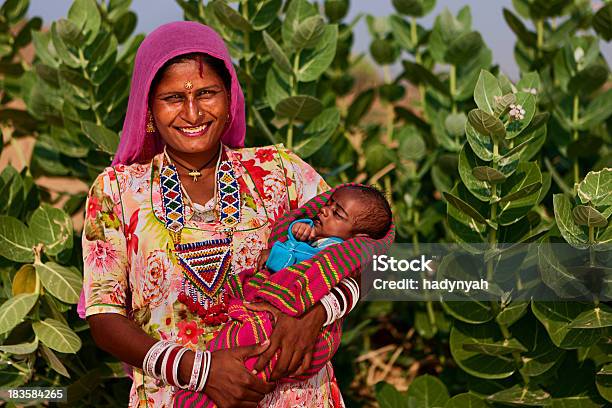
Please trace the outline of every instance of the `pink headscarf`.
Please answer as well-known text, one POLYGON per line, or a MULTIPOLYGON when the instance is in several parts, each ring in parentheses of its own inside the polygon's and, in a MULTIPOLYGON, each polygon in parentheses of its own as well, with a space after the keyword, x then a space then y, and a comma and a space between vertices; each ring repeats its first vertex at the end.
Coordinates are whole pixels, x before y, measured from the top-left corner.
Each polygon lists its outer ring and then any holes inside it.
POLYGON ((112 164, 128 164, 149 160, 163 149, 163 143, 158 134, 147 134, 145 130, 149 91, 152 82, 157 72, 168 60, 179 55, 196 52, 204 53, 223 61, 231 77, 231 90, 230 123, 221 139, 224 144, 234 148, 244 146, 245 130, 245 116, 244 97, 228 51, 222 38, 211 28, 196 22, 181 21, 162 25, 148 35, 140 46, 136 55, 127 111, 119 145, 112 164))

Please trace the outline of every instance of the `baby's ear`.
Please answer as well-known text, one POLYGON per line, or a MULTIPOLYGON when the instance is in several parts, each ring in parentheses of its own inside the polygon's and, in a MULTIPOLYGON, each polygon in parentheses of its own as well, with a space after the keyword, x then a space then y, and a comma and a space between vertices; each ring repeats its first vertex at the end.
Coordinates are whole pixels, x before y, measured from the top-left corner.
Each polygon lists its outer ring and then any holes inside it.
POLYGON ((356 236, 354 237, 368 237, 370 236, 366 233, 358 233, 354 235, 356 236))

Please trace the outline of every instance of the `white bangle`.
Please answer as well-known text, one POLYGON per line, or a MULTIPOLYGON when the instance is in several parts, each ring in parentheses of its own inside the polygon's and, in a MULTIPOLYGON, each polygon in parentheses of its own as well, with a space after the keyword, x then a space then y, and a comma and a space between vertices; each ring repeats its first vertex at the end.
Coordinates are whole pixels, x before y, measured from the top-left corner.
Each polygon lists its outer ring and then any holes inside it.
POLYGON ((184 389, 188 387, 186 386, 181 386, 178 373, 179 369, 180 361, 182 357, 189 349, 185 347, 182 347, 176 355, 172 369, 172 378, 175 386, 184 389))
POLYGON ((343 307, 341 304, 340 310, 341 308, 340 317, 342 317, 346 314, 347 314, 349 307, 348 302, 343 292, 340 288, 336 287, 332 288, 332 291, 336 291, 339 295, 343 302, 343 307))
POLYGON ((330 323, 330 324, 334 322, 340 318, 342 310, 338 300, 334 295, 330 293, 330 298, 329 298, 333 313, 333 317, 330 323))
POLYGON ((159 358, 164 352, 167 348, 174 344, 170 341, 160 340, 153 345, 148 351, 143 361, 143 370, 146 375, 155 379, 159 379, 159 377, 155 371, 156 366, 159 358))
POLYGON ((206 350, 204 353, 204 359, 203 370, 202 374, 198 387, 197 391, 201 393, 204 389, 207 381, 207 378, 209 374, 211 364, 212 356, 210 351, 206 350))
POLYGON ((203 353, 201 350, 196 350, 195 354, 194 363, 192 370, 190 381, 188 387, 189 390, 194 391, 196 390, 198 383, 199 375, 201 370, 203 353))
POLYGON ((329 298, 330 294, 328 294, 321 298, 320 302, 323 306, 326 312, 326 320, 323 325, 323 327, 328 326, 332 321, 333 315, 333 311, 329 303, 329 298))
POLYGON ((348 288, 351 293, 353 300, 352 298, 352 303, 348 311, 349 312, 355 307, 358 302, 359 298, 359 287, 355 281, 351 278, 347 278, 344 282, 346 287, 348 288))

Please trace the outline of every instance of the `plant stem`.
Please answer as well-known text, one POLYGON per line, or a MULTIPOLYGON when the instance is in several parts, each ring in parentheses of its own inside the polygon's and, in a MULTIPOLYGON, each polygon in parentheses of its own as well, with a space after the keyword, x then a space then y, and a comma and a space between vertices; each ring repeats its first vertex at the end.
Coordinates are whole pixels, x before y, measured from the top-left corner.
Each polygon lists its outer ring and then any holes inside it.
MULTIPOLYGON (((415 62, 420 65, 422 62, 422 57, 421 52, 418 45, 418 34, 416 18, 414 15, 411 19, 411 42, 413 43, 414 47, 415 62)), ((421 105, 424 118, 427 119, 426 114, 426 110, 425 87, 422 83, 418 85, 419 94, 421 101, 421 105)))
MULTIPOLYGON (((573 125, 572 138, 573 141, 577 141, 579 138, 579 133, 576 127, 578 123, 580 115, 579 108, 580 110, 579 99, 578 95, 576 94, 573 99, 573 114, 572 121, 573 125)), ((574 184, 574 193, 576 193, 578 183, 580 182, 580 171, 578 158, 576 157, 573 164, 574 184)))
POLYGON ((542 56, 542 51, 544 40, 544 23, 543 19, 539 19, 536 21, 537 41, 537 51, 536 56, 537 54, 538 58, 542 56))
POLYGON ((294 120, 292 117, 289 121, 288 125, 287 134, 287 138, 286 143, 287 141, 287 146, 285 146, 289 149, 292 149, 293 143, 293 126, 294 120))
MULTIPOLYGON (((393 105, 390 101, 386 101, 387 109, 387 123, 386 128, 385 139, 383 143, 388 146, 392 140, 394 127, 395 114, 393 105)), ((391 76, 390 71, 388 65, 383 65, 383 70, 384 80, 385 84, 391 84, 391 76)))
POLYGON ((457 114, 457 108, 455 99, 456 91, 456 66, 454 65, 450 65, 449 82, 449 88, 451 100, 451 110, 453 114, 457 114))
POLYGON ((589 266, 594 268, 595 264, 595 253, 593 249, 593 245, 595 242, 595 227, 593 226, 589 226, 588 228, 589 250, 589 266))
MULTIPOLYGON (((296 96, 297 94, 298 80, 297 82, 296 73, 299 70, 300 52, 299 49, 294 56, 293 67, 293 74, 290 80, 290 96, 296 96)), ((293 132, 294 118, 291 118, 288 123, 287 136, 287 148, 292 150, 293 142, 293 132)))

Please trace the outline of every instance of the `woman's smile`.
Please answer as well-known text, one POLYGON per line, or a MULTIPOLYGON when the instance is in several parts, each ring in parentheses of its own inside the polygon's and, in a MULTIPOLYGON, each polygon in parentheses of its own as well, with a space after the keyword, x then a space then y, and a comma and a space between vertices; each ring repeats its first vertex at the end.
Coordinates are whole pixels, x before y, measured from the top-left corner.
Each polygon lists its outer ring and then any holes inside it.
POLYGON ((203 136, 206 134, 209 129, 212 122, 213 121, 211 121, 195 127, 175 127, 175 129, 185 136, 188 137, 198 137, 203 136))

